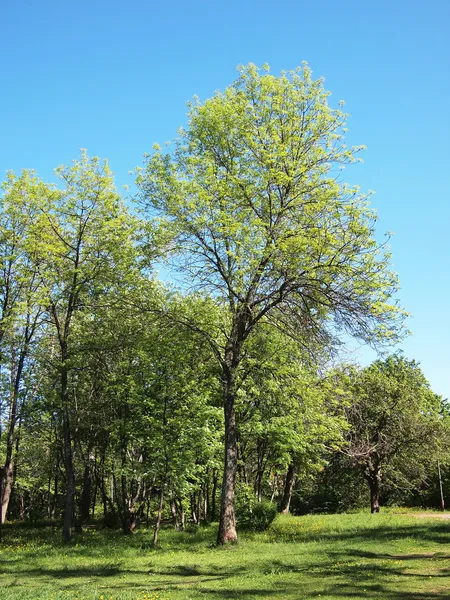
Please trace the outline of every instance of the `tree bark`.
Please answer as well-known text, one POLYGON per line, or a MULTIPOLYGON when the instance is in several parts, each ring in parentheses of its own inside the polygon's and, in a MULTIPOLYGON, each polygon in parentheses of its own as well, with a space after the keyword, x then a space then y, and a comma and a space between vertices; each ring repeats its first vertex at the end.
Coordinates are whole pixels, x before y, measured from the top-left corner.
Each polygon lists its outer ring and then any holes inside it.
POLYGON ((285 481, 283 497, 281 502, 280 509, 280 514, 285 514, 289 513, 290 504, 291 502, 293 489, 295 480, 296 470, 294 462, 291 462, 288 468, 285 481))
POLYGON ((63 423, 63 448, 64 464, 66 480, 66 493, 62 535, 64 542, 71 542, 74 518, 74 504, 75 482, 72 442, 70 432, 69 404, 68 383, 68 371, 66 366, 67 354, 62 348, 62 357, 61 380, 62 413, 63 423))
POLYGON ((176 505, 174 500, 171 500, 170 504, 170 508, 171 512, 173 525, 175 530, 179 529, 178 519, 178 515, 176 505))
POLYGON ((185 531, 185 512, 182 500, 181 498, 178 498, 178 502, 176 499, 175 502, 176 506, 180 516, 180 524, 181 530, 185 531))
POLYGON ((155 522, 153 538, 153 546, 157 547, 160 527, 161 523, 164 504, 164 481, 161 485, 158 510, 157 517, 155 522))
POLYGON ((83 486, 81 495, 80 516, 82 523, 88 521, 90 516, 90 512, 92 491, 92 475, 90 466, 88 458, 84 468, 83 481, 83 486))
POLYGON ((213 469, 213 484, 212 488, 211 507, 211 521, 215 521, 216 519, 216 500, 217 486, 218 478, 216 473, 216 469, 213 469))
POLYGON ((0 510, 0 524, 2 524, 6 521, 6 517, 12 490, 13 480, 13 471, 12 462, 8 461, 2 469, 0 469, 0 477, 2 480, 2 484, 0 488, 1 505, 0 510))
POLYGON ((380 500, 381 478, 381 470, 372 470, 366 475, 366 479, 368 483, 370 491, 370 498, 371 514, 378 513, 380 509, 380 500))
POLYGON ((237 468, 237 440, 235 406, 235 389, 234 374, 233 370, 229 370, 225 375, 225 391, 224 406, 225 428, 225 447, 224 468, 220 512, 220 516, 218 536, 218 544, 224 544, 237 541, 236 523, 235 514, 235 487, 237 468))
POLYGON ((191 494, 190 497, 191 518, 194 524, 198 524, 198 516, 196 510, 196 503, 195 494, 191 494))
POLYGON ((9 412, 7 437, 6 440, 6 454, 4 466, 0 470, 1 487, 0 498, 0 524, 5 523, 14 480, 14 449, 16 445, 16 433, 15 433, 18 416, 19 394, 23 371, 28 350, 29 336, 28 329, 26 329, 24 345, 20 353, 16 369, 14 374, 14 360, 11 369, 11 380, 12 385, 11 394, 11 402, 9 412))
POLYGON ((371 514, 378 513, 380 509, 380 504, 379 500, 380 496, 380 486, 377 478, 369 483, 370 489, 371 514))

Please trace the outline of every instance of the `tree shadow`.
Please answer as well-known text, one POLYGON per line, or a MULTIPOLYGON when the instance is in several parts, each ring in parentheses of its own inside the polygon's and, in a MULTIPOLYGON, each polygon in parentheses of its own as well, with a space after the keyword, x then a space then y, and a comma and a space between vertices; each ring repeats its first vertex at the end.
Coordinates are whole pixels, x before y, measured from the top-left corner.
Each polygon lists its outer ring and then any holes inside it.
MULTIPOLYGON (((251 555, 243 557, 240 565, 224 566, 227 549, 215 548, 208 557, 216 556, 218 564, 201 564, 202 558, 193 551, 177 565, 164 564, 164 559, 151 563, 152 557, 162 557, 175 547, 154 551, 141 548, 145 537, 125 538, 118 533, 102 533, 81 547, 52 544, 56 534, 49 530, 29 531, 23 536, 11 531, 11 539, 14 543, 33 540, 29 553, 2 555, 1 573, 12 579, 10 586, 18 586, 28 578, 25 585, 39 581, 56 585, 66 590, 76 589, 82 580, 103 584, 112 590, 140 589, 150 586, 152 590, 173 590, 187 586, 205 598, 231 599, 236 598, 284 598, 293 600, 323 597, 395 600, 450 600, 450 585, 438 589, 432 586, 449 578, 450 570, 447 566, 450 553, 444 552, 393 553, 373 550, 375 544, 382 549, 384 544, 409 539, 440 546, 450 543, 450 525, 445 522, 396 525, 383 524, 354 531, 304 531, 294 537, 287 533, 271 540, 287 544, 278 547, 280 554, 270 551, 272 558, 261 557, 254 561, 251 555), (132 546, 150 559, 145 565, 129 568, 116 563, 105 555, 105 547, 111 538, 125 549, 132 546), (30 560, 48 559, 48 550, 57 551, 63 547, 68 558, 90 557, 102 555, 103 563, 77 566, 30 566, 30 560), (307 560, 296 563, 289 548, 295 549, 296 542, 313 545, 298 546, 301 552, 310 553, 307 560), (358 544, 366 544, 367 550, 357 549, 358 544), (214 582, 221 582, 218 590, 214 582), (37 545, 42 541, 43 547, 37 545)), ((193 535, 179 538, 176 549, 191 550, 193 535)), ((215 531, 201 532, 198 541, 204 551, 215 531)), ((270 545, 270 539, 258 543, 270 545)))
POLYGON ((374 527, 369 527, 352 531, 320 531, 298 530, 278 531, 275 527, 269 538, 270 541, 292 543, 302 542, 303 543, 329 540, 330 542, 349 541, 356 543, 371 541, 382 543, 393 540, 401 540, 407 538, 414 538, 419 539, 424 542, 430 542, 440 544, 450 544, 450 523, 440 522, 439 524, 417 525, 392 526, 388 525, 381 525, 374 527))

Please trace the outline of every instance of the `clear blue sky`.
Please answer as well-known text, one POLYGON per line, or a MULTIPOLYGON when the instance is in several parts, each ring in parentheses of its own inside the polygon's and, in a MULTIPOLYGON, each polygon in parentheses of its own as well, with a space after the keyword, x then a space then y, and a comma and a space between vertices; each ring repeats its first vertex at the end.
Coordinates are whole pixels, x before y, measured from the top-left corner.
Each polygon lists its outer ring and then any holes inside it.
MULTIPOLYGON (((350 143, 366 143, 365 163, 349 171, 352 181, 377 192, 372 201, 380 216, 379 233, 390 229, 397 234, 392 241, 393 262, 401 282, 400 302, 414 315, 408 323, 413 334, 403 345, 406 356, 419 360, 435 391, 450 397, 450 239, 448 234, 450 223, 450 0, 379 0, 370 2, 359 0, 288 0, 158 2, 149 0, 80 0, 73 2, 50 0, 18 0, 2 3, 0 33, 0 171, 35 168, 44 179, 51 180, 53 167, 76 158, 80 147, 86 147, 90 154, 109 158, 120 186, 133 181, 127 173, 139 164, 154 141, 163 142, 173 138, 177 127, 185 123, 185 102, 195 94, 205 98, 235 80, 237 63, 270 63, 273 72, 294 67, 307 59, 316 76, 324 76, 334 102, 344 98, 349 113, 350 143)), ((362 351, 362 361, 369 355, 362 351)))

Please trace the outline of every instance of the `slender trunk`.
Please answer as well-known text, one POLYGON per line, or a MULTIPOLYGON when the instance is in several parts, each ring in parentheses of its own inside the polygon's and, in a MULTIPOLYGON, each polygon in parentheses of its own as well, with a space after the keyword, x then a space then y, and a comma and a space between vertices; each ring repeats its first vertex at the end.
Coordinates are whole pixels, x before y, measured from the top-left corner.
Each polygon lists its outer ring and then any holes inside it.
POLYGON ((24 495, 22 494, 20 494, 19 501, 19 519, 20 521, 24 521, 25 517, 25 504, 24 495))
POLYGON ((197 502, 196 512, 198 516, 198 522, 200 523, 202 520, 202 494, 201 487, 198 492, 198 494, 196 498, 197 502))
POLYGON ((255 490, 258 502, 262 502, 262 472, 258 471, 256 475, 255 482, 255 490))
POLYGON ((91 499, 92 485, 92 476, 88 458, 88 460, 85 465, 83 477, 83 486, 81 496, 80 517, 82 523, 88 521, 90 514, 91 499))
POLYGON ((216 501, 217 487, 218 479, 216 471, 216 469, 213 469, 213 484, 212 488, 211 509, 211 521, 215 521, 216 519, 216 501))
POLYGON ((203 494, 203 505, 204 521, 207 522, 208 520, 208 491, 206 487, 203 494))
POLYGON ((150 496, 146 503, 146 526, 148 529, 149 525, 149 521, 150 505, 150 504, 150 496))
POLYGON ((185 512, 182 500, 179 498, 178 500, 177 507, 179 511, 180 517, 180 524, 181 530, 185 531, 185 512))
POLYGON ((265 456, 266 450, 267 445, 264 439, 259 439, 257 445, 257 464, 255 481, 254 488, 255 494, 256 492, 258 502, 262 502, 262 491, 263 481, 266 464, 265 456))
POLYGON ((284 489, 283 497, 281 502, 280 509, 281 514, 287 514, 289 511, 295 479, 296 472, 295 466, 292 461, 289 466, 287 471, 284 489))
POLYGON ((170 503, 170 507, 174 529, 177 530, 179 529, 178 518, 177 510, 176 505, 174 500, 173 499, 170 503))
POLYGON ((104 466, 104 462, 105 458, 103 453, 100 471, 97 475, 98 479, 97 483, 97 487, 99 487, 102 502, 103 510, 103 517, 105 521, 108 513, 108 497, 106 489, 105 477, 104 466))
POLYGON ((55 517, 58 505, 59 484, 59 480, 58 476, 60 469, 60 453, 58 450, 56 453, 56 466, 54 474, 54 494, 51 513, 51 518, 55 517))
POLYGON ((61 381, 62 409, 63 427, 63 448, 64 464, 66 480, 66 493, 62 536, 64 541, 67 542, 71 541, 74 519, 74 505, 75 479, 72 443, 70 431, 69 406, 68 381, 68 372, 66 364, 67 358, 67 354, 63 349, 62 356, 61 381))
POLYGON ((207 469, 204 498, 205 498, 204 505, 205 516, 205 520, 209 520, 210 518, 211 511, 210 492, 210 478, 209 469, 207 469))
POLYGON ((13 485, 14 477, 13 455, 16 444, 16 437, 15 432, 18 415, 18 405, 20 388, 25 361, 28 351, 28 343, 26 342, 21 351, 17 365, 14 364, 16 360, 12 360, 11 371, 11 382, 12 386, 11 393, 11 402, 9 411, 8 428, 6 442, 6 454, 4 466, 0 470, 1 487, 0 498, 0 524, 5 522, 13 485))
POLYGON ((197 524, 198 522, 198 517, 196 511, 196 505, 195 494, 191 494, 190 497, 191 517, 194 524, 197 524))
POLYGON ((444 511, 445 509, 445 503, 444 499, 443 486, 441 472, 440 466, 440 462, 438 459, 438 472, 439 478, 440 492, 441 506, 441 510, 444 511))
POLYGON ((97 483, 97 479, 98 478, 94 477, 94 488, 92 494, 92 499, 90 515, 92 519, 95 517, 95 509, 97 498, 98 487, 97 483))
POLYGON ((164 481, 161 485, 159 500, 159 504, 157 516, 154 528, 153 543, 154 546, 157 546, 160 527, 162 519, 163 508, 164 504, 164 481))
POLYGON ((235 384, 234 379, 235 369, 229 369, 225 375, 225 391, 224 406, 225 428, 225 447, 224 468, 221 499, 220 516, 218 536, 218 544, 224 544, 237 541, 236 523, 235 514, 235 487, 237 468, 237 441, 236 426, 235 403, 235 384))
POLYGON ((272 491, 271 500, 269 501, 273 502, 276 494, 277 492, 277 477, 276 473, 274 473, 272 481, 272 491))

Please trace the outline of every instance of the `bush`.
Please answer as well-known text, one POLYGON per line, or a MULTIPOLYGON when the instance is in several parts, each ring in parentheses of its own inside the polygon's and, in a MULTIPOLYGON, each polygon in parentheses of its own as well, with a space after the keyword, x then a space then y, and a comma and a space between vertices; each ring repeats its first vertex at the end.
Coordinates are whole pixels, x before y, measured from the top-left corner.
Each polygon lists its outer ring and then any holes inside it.
POLYGON ((237 525, 239 529, 245 529, 253 531, 265 531, 271 525, 277 514, 277 509, 276 505, 269 501, 264 499, 260 502, 257 501, 253 492, 250 487, 241 484, 237 487, 236 510, 236 515, 237 525))

